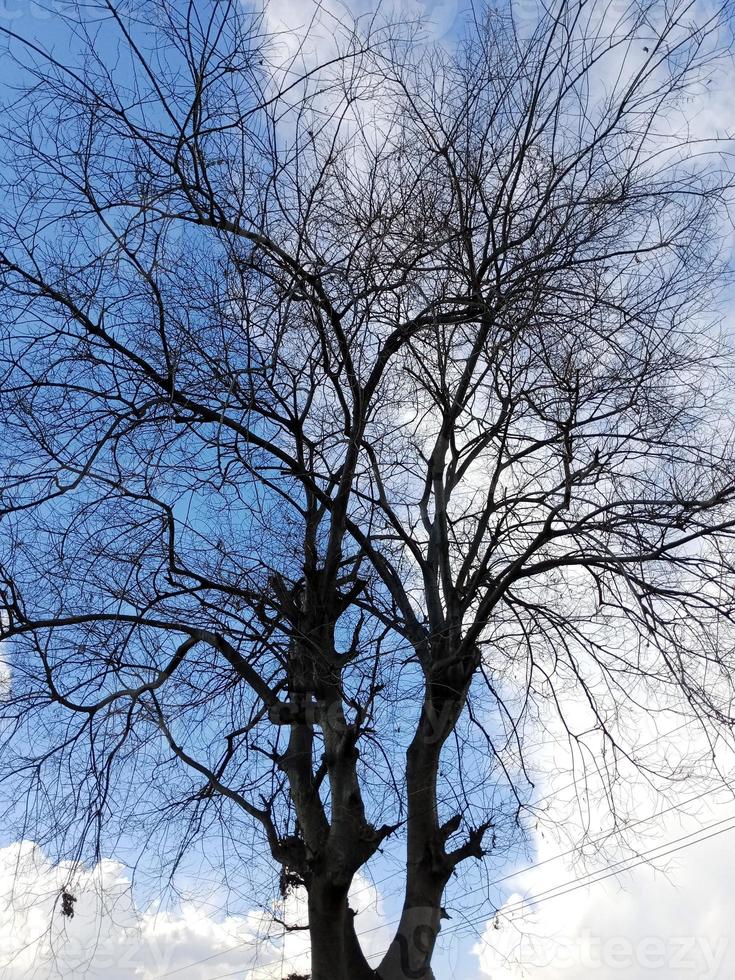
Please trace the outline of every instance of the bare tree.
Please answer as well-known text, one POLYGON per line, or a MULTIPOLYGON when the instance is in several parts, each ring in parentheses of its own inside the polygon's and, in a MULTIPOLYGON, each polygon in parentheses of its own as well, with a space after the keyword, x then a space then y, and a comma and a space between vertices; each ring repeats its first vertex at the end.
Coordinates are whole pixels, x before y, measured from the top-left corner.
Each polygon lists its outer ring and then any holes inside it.
POLYGON ((732 724, 733 506, 735 482, 727 392, 729 355, 718 333, 714 296, 723 279, 722 232, 731 180, 716 144, 687 129, 687 101, 705 89, 726 48, 727 8, 706 17, 688 0, 604 4, 559 0, 527 21, 487 9, 455 45, 429 46, 414 28, 331 17, 293 41, 235 2, 117 4, 107 0, 70 18, 67 60, 3 27, 28 83, 6 108, 2 235, 2 624, 13 676, 3 698, 5 783, 27 801, 6 811, 41 841, 56 835, 68 853, 90 856, 121 831, 169 846, 173 864, 208 834, 229 842, 227 876, 242 873, 244 840, 268 845, 284 891, 297 884, 307 891, 313 980, 432 977, 431 962, 451 876, 509 841, 534 803, 524 747, 525 733, 555 712, 580 760, 598 737, 611 786, 621 761, 639 763, 629 721, 654 710, 692 717, 711 735, 732 724), (405 897, 395 939, 375 971, 364 957, 347 894, 354 877, 382 847, 405 847, 405 897), (569 694, 586 705, 585 731, 565 715, 569 694))

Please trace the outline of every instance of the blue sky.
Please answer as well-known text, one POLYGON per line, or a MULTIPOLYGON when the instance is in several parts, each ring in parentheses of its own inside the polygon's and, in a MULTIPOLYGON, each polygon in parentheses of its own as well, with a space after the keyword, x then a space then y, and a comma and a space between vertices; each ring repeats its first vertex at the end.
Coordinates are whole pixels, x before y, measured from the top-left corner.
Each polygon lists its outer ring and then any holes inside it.
MULTIPOLYGON (((53 0, 43 3, 26 0, 0 0, 0 27, 16 33, 66 62, 75 63, 76 42, 58 13, 68 6, 63 0, 53 0)), ((19 884, 11 904, 16 908, 13 930, 4 929, 5 940, 0 939, 0 953, 16 949, 12 942, 6 949, 9 932, 14 932, 18 943, 30 941, 36 929, 39 936, 44 932, 38 912, 42 908, 51 913, 50 901, 57 893, 57 879, 62 880, 67 872, 53 864, 52 851, 28 852, 35 870, 16 874, 19 884), (29 913, 22 895, 29 881, 35 910, 29 913), (33 890, 38 884, 41 894, 33 890)), ((374 950, 387 942, 388 933, 376 928, 377 922, 395 920, 400 910, 401 897, 400 846, 392 854, 378 855, 371 863, 370 874, 380 884, 374 899, 380 902, 381 917, 368 907, 361 913, 368 923, 359 930, 378 934, 369 942, 374 950)), ((224 921, 225 897, 214 870, 207 873, 206 864, 216 860, 217 843, 213 842, 209 856, 206 847, 189 857, 177 879, 177 887, 196 898, 194 904, 215 923, 224 921)), ((90 898, 85 902, 86 912, 79 905, 75 921, 68 924, 72 955, 84 960, 84 949, 93 949, 91 937, 105 916, 102 904, 97 907, 90 898)), ((128 923, 144 912, 155 898, 157 871, 154 858, 145 855, 137 870, 134 904, 128 906, 118 898, 127 910, 123 919, 128 923)), ((471 934, 455 940, 439 953, 439 969, 449 975, 460 977, 465 975, 462 963, 471 962, 470 951, 473 939, 471 934)), ((459 24, 456 4, 439 3, 433 12, 437 38, 449 39, 459 24)), ((0 841, 6 846, 0 853, 0 874, 8 889, 13 876, 10 870, 19 854, 16 844, 0 831, 0 841)), ((15 86, 19 81, 15 68, 6 56, 0 59, 0 84, 4 100, 13 100, 15 86)), ((123 836, 117 840, 114 852, 104 855, 109 862, 124 861, 137 852, 137 840, 123 836)), ((184 963, 197 959, 197 952, 206 953, 208 939, 192 936, 176 961, 184 963)), ((462 906, 463 881, 450 885, 447 903, 452 919, 446 925, 456 926, 458 922, 452 903, 462 906)), ((175 918, 180 907, 184 922, 188 906, 169 895, 164 898, 165 906, 175 918)), ((238 914, 248 912, 248 898, 246 894, 230 901, 227 909, 238 914)), ((508 871, 504 857, 489 863, 490 875, 500 877, 508 871)), ((95 977, 103 969, 104 955, 92 956, 89 975, 95 977)), ((222 926, 219 932, 213 923, 209 941, 222 943, 222 933, 233 928, 222 926)), ((295 16, 294 26, 302 17, 287 6, 274 11, 274 15, 295 16)), ((106 864, 97 870, 104 881, 114 865, 106 864)), ((500 905, 506 893, 501 889, 495 892, 494 904, 500 905)), ((27 961, 21 957, 17 966, 21 972, 27 969, 27 961)), ((264 894, 258 898, 265 901, 269 893, 264 872, 264 894)), ((95 890, 94 873, 89 871, 89 889, 95 890)), ((129 879, 120 865, 115 878, 129 879)), ((358 888, 372 897, 366 880, 358 888)), ((10 42, 19 51, 17 44, 6 38, 0 44, 0 51, 10 42)), ((476 888, 484 878, 470 876, 476 888)), ((194 977, 200 974, 185 970, 181 975, 194 977)), ((107 57, 113 58, 116 50, 110 45, 107 57)), ((227 961, 227 952, 212 965, 227 961)), ((58 936, 57 953, 65 946, 58 936)), ((264 860, 264 869, 270 870, 270 863, 264 860)), ((111 937, 117 935, 111 923, 111 937)), ((410 13, 421 12, 415 5, 410 13)))

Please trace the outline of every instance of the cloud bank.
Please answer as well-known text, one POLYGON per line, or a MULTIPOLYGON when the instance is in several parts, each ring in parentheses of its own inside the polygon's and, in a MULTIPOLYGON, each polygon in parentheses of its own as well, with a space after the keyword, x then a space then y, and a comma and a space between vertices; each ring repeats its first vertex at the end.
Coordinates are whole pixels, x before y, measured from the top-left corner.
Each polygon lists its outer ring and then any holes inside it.
MULTIPOLYGON (((68 863, 54 864, 37 845, 26 841, 0 849, 0 974, 4 980, 50 980, 63 977, 78 980, 157 980, 168 976, 181 980, 208 980, 233 973, 241 980, 278 980, 292 972, 308 969, 308 934, 295 931, 282 940, 282 929, 258 909, 241 916, 224 916, 203 903, 183 902, 175 912, 153 907, 142 910, 135 906, 129 875, 121 863, 105 859, 91 869, 80 869, 68 863), (75 899, 73 919, 62 915, 62 893, 66 888, 75 899)), ((376 955, 387 945, 381 900, 373 886, 363 879, 355 882, 352 906, 358 911, 357 929, 365 934, 366 953, 376 955)), ((290 896, 281 912, 288 923, 303 921, 304 903, 300 896, 290 896)))
MULTIPOLYGON (((732 883, 735 872, 735 805, 731 802, 708 808, 706 824, 732 816, 727 833, 695 844, 670 857, 666 874, 647 865, 619 878, 611 878, 523 909, 519 903, 580 875, 580 869, 560 860, 518 876, 515 889, 495 920, 489 922, 473 951, 479 958, 480 976, 500 980, 617 980, 632 978, 652 980, 728 980, 735 975, 735 940, 732 935, 732 883)), ((675 839, 697 828, 701 815, 680 821, 667 821, 661 840, 675 839)))

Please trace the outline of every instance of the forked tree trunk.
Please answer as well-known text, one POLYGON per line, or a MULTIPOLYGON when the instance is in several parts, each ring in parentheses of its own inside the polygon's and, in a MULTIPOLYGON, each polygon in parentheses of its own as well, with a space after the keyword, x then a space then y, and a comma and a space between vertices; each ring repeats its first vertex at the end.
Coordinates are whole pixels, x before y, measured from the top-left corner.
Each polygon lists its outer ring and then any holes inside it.
POLYGON ((430 963, 440 925, 441 910, 437 898, 433 907, 426 905, 404 908, 397 932, 386 955, 377 971, 370 967, 363 953, 353 926, 354 914, 345 901, 334 900, 326 897, 309 898, 309 923, 311 946, 311 980, 436 980, 430 963))
MULTIPOLYGON (((441 924, 443 891, 462 851, 473 854, 479 845, 449 853, 446 848, 447 838, 461 826, 459 814, 442 827, 438 822, 437 785, 441 749, 464 705, 474 660, 449 676, 432 677, 416 731, 406 756, 407 819, 406 890, 400 923, 392 941, 377 970, 372 970, 364 956, 354 926, 354 914, 348 904, 349 883, 355 871, 373 854, 382 835, 365 822, 356 767, 357 753, 351 750, 343 715, 338 717, 339 725, 323 725, 334 814, 319 872, 313 870, 307 884, 312 961, 311 980, 434 980, 431 962, 441 924), (373 845, 364 850, 367 830, 374 834, 373 845)), ((303 800, 297 792, 294 800, 303 807, 303 800)))

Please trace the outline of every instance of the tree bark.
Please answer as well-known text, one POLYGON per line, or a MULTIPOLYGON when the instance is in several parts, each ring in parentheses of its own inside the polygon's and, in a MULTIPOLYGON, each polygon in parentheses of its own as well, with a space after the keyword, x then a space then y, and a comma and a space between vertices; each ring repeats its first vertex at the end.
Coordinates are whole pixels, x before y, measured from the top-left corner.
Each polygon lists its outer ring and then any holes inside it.
MULTIPOLYGON (((442 747, 464 706, 470 681, 478 655, 475 650, 466 662, 457 661, 457 668, 450 673, 437 673, 428 680, 424 704, 414 737, 407 751, 406 766, 407 810, 407 872, 405 898, 400 922, 393 940, 377 971, 380 980, 434 980, 431 961, 444 914, 441 901, 448 880, 457 863, 459 851, 448 854, 446 847, 447 838, 461 825, 459 815, 442 827, 438 821, 437 784, 442 747)), ((475 844, 461 852, 475 853, 475 844)))
POLYGON ((391 944, 378 969, 379 980, 434 980, 431 961, 439 930, 442 912, 441 899, 450 871, 445 861, 445 854, 438 824, 436 802, 436 784, 440 747, 425 740, 425 726, 421 726, 408 752, 407 767, 407 788, 410 801, 407 834, 407 875, 405 899, 399 926, 391 944))
POLYGON ((309 925, 311 944, 311 980, 375 980, 376 974, 370 967, 362 952, 354 928, 354 912, 350 909, 347 897, 347 889, 327 881, 313 880, 309 887, 308 902, 309 925))

